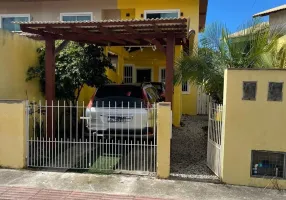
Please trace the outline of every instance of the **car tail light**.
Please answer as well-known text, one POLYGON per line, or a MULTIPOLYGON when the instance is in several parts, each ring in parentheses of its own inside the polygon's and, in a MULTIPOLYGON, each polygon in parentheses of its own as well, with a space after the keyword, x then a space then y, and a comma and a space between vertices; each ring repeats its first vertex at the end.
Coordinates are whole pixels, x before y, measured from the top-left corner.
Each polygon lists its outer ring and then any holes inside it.
POLYGON ((96 93, 94 93, 91 98, 88 104, 87 108, 91 108, 93 105, 94 100, 95 96, 96 93))

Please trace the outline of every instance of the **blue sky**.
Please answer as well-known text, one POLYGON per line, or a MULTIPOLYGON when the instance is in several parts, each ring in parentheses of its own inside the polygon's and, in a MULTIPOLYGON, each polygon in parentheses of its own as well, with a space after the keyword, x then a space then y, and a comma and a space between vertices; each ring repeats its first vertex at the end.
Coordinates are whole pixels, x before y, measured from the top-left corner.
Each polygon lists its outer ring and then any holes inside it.
MULTIPOLYGON (((284 4, 286 4, 286 0, 209 0, 207 18, 206 24, 209 24, 213 22, 219 22, 225 24, 231 32, 235 32, 238 30, 239 26, 251 19, 253 14, 284 4)), ((264 17, 263 20, 268 21, 268 17, 264 17)))

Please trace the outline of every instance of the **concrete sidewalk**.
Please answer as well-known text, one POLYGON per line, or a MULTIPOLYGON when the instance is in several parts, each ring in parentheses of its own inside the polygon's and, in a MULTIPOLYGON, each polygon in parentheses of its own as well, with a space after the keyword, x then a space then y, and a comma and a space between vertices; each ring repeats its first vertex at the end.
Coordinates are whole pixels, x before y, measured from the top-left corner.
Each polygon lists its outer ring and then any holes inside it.
POLYGON ((266 189, 232 186, 220 184, 187 181, 171 180, 159 180, 154 178, 148 177, 113 175, 78 174, 76 173, 66 173, 35 171, 0 169, 0 186, 5 187, 24 187, 40 189, 72 191, 77 192, 90 192, 101 193, 111 195, 126 195, 136 197, 143 197, 169 199, 194 199, 198 200, 213 199, 258 199, 262 200, 271 199, 286 199, 286 191, 281 191, 266 189))

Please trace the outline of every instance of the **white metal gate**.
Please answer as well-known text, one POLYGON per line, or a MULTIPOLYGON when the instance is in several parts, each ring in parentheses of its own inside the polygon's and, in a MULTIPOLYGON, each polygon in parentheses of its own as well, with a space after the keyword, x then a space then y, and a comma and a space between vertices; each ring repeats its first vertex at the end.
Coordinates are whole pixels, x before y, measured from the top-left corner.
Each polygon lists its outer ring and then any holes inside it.
POLYGON ((200 115, 207 115, 209 110, 209 104, 211 101, 211 97, 205 93, 202 87, 198 87, 197 90, 197 114, 200 115))
POLYGON ((60 102, 58 101, 49 106, 45 103, 39 102, 32 102, 27 104, 27 163, 27 167, 46 168, 58 168, 64 171, 76 171, 114 173, 127 173, 154 174, 156 171, 157 129, 156 124, 157 112, 156 105, 150 106, 135 103, 132 105, 128 103, 128 107, 121 102, 102 102, 102 104, 91 108, 87 108, 84 103, 74 105, 70 102, 60 102), (52 116, 52 121, 48 122, 48 115, 52 116), (48 132, 52 129, 52 135, 48 132), (100 111, 96 113, 95 110, 100 111))
POLYGON ((223 106, 220 104, 210 103, 209 108, 209 113, 208 134, 207 155, 207 164, 210 169, 219 177, 220 177, 221 155, 221 142, 222 122, 223 124, 222 116, 223 106))

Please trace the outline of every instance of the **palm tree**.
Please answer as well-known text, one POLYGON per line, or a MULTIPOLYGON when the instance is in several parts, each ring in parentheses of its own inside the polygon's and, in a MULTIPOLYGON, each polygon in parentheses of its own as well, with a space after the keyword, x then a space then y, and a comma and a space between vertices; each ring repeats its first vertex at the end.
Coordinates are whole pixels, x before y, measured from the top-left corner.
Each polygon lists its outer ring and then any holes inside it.
POLYGON ((223 92, 224 70, 228 68, 269 68, 273 67, 278 68, 286 68, 286 63, 285 59, 286 51, 286 44, 283 48, 278 48, 278 40, 281 35, 281 28, 270 28, 268 23, 263 23, 258 19, 254 19, 239 28, 243 30, 231 35, 227 28, 223 25, 216 23, 207 26, 200 40, 200 46, 194 48, 190 55, 186 51, 180 57, 176 59, 175 68, 175 84, 178 84, 182 82, 189 81, 200 86, 204 87, 205 91, 211 95, 215 101, 222 102, 223 92))

